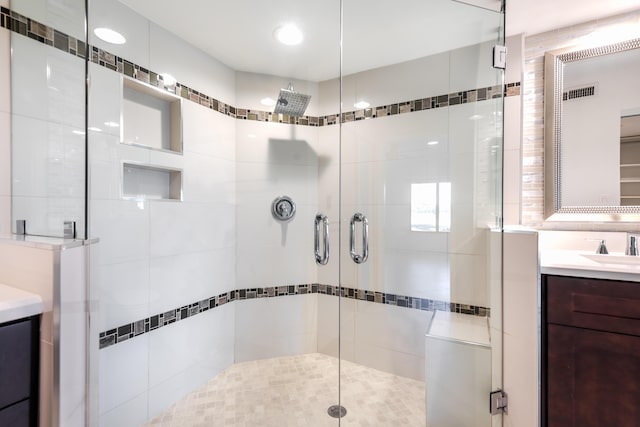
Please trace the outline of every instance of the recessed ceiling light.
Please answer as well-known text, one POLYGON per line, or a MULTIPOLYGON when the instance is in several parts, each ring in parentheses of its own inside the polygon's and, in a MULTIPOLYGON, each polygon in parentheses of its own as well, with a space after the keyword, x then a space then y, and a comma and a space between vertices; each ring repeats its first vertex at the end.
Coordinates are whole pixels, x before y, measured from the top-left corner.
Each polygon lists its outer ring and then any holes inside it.
POLYGON ((428 145, 432 146, 435 145, 439 144, 439 141, 431 140, 433 141, 428 141, 427 144, 428 145))
POLYGON ((369 107, 370 105, 371 104, 365 101, 359 101, 354 104, 354 107, 358 109, 365 109, 369 107))
POLYGON ((83 131, 77 130, 73 130, 72 133, 77 135, 81 135, 81 136, 85 135, 85 132, 83 131))
POLYGON ((276 105, 276 101, 273 99, 269 97, 268 97, 261 99, 260 103, 263 105, 268 106, 272 106, 276 105))
POLYGON ((97 37, 106 42, 113 44, 122 44, 126 43, 125 37, 121 34, 111 29, 102 27, 104 28, 98 28, 94 29, 94 33, 97 37))
POLYGON ((119 123, 110 121, 106 122, 104 124, 109 127, 119 127, 119 123))
POLYGON ((304 38, 302 33, 300 29, 294 24, 286 24, 282 26, 277 28, 274 33, 275 38, 283 44, 292 46, 300 44, 304 38))
POLYGON ((102 129, 101 129, 97 127, 88 127, 88 130, 98 132, 102 132, 102 129))

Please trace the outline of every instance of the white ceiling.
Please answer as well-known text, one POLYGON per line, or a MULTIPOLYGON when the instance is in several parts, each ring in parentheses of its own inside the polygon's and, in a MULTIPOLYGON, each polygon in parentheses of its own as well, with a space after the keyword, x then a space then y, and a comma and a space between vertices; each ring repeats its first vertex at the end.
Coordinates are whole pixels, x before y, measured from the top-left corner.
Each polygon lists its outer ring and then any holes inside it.
MULTIPOLYGON (((282 76, 304 80, 321 81, 337 77, 340 69, 339 31, 340 3, 336 0, 181 0, 178 7, 174 0, 120 0, 121 2, 236 70, 282 76), (305 34, 305 41, 299 46, 282 46, 273 37, 274 28, 288 22, 295 22, 305 34)), ((501 20, 496 13, 450 0, 344 0, 343 75, 412 59, 495 38, 501 20)), ((523 33, 534 34, 593 19, 640 8, 640 0, 507 0, 507 35, 523 33)), ((492 4, 497 0, 464 0, 492 4)))
POLYGON ((522 33, 532 35, 589 21, 630 11, 640 9, 640 0, 507 0, 506 29, 507 35, 513 35, 522 33))

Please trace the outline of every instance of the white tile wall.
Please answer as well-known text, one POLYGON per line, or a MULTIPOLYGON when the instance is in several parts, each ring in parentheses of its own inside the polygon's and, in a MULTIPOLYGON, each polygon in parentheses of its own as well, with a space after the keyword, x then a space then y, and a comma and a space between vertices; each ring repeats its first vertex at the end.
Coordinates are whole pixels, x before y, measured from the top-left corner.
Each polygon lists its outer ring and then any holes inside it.
POLYGON ((212 156, 216 158, 230 161, 234 161, 236 157, 235 140, 236 142, 236 119, 221 114, 210 109, 204 108, 194 103, 188 102, 183 102, 183 137, 184 141, 188 141, 184 148, 186 153, 194 153, 212 156), (207 123, 207 126, 202 126, 201 123, 207 123))
POLYGON ((84 20, 85 10, 83 0, 68 0, 62 1, 40 0, 34 0, 26 2, 17 1, 11 2, 8 0, 2 2, 2 4, 21 14, 39 22, 51 26, 57 30, 82 40, 84 33, 84 20))
POLYGON ((11 60, 12 82, 13 87, 19 87, 20 91, 12 91, 12 110, 14 114, 30 117, 80 128, 84 128, 84 63, 82 59, 40 43, 35 43, 27 38, 19 35, 12 35, 12 48, 13 52, 11 60))
MULTIPOLYGON (((354 103, 363 100, 369 102, 372 107, 386 105, 393 103, 449 93, 449 53, 443 53, 398 64, 392 66, 382 67, 351 75, 345 76, 343 82, 343 108, 346 112, 355 110, 354 103), (424 78, 426 72, 429 76, 428 80, 424 78)), ((345 63, 344 67, 349 67, 349 63, 345 63)), ((346 56, 345 61, 350 60, 346 56)))
POLYGON ((3 60, 0 65, 0 87, 6 88, 0 96, 0 112, 11 112, 11 107, 10 103, 11 101, 11 64, 10 58, 11 52, 11 48, 10 44, 11 36, 11 32, 2 28, 0 31, 0 56, 3 60))
POLYGON ((236 167, 235 163, 231 160, 222 159, 204 154, 187 152, 184 156, 183 172, 183 200, 186 202, 195 202, 197 201, 214 203, 218 205, 233 205, 235 202, 235 177, 236 167))
POLYGON ((144 424, 148 419, 148 412, 149 396, 148 392, 144 392, 134 397, 134 398, 111 410, 99 416, 99 427, 138 427, 144 424))
MULTIPOLYGON (((294 79, 290 79, 283 77, 243 72, 236 72, 236 105, 240 108, 244 108, 261 111, 273 111, 274 107, 262 105, 260 101, 264 98, 278 99, 279 92, 281 88, 287 89, 289 82, 293 84, 295 92, 311 95, 310 102, 303 115, 318 116, 319 95, 319 83, 294 79)), ((336 113, 339 108, 338 104, 334 102, 333 109, 330 113, 336 113)))
MULTIPOLYGON (((507 225, 515 225, 520 224, 520 211, 522 184, 521 176, 522 176, 522 96, 518 95, 505 98, 504 103, 504 195, 503 204, 504 202, 504 223, 507 225)), ((510 51, 509 55, 513 55, 510 51)))
POLYGON ((60 258, 60 306, 59 325, 60 329, 59 342, 59 359, 55 362, 59 364, 59 411, 60 425, 72 427, 81 427, 85 425, 86 390, 87 384, 86 372, 87 366, 86 352, 87 348, 87 314, 86 310, 87 288, 86 278, 87 254, 87 248, 83 246, 61 251, 60 258))
POLYGON ((236 74, 233 70, 202 51, 175 36, 166 30, 151 22, 149 28, 150 45, 149 47, 150 69, 160 74, 167 73, 174 77, 179 82, 228 104, 244 108, 248 108, 236 102, 235 84, 236 74), (195 62, 198 66, 194 67, 195 62))
POLYGON ((489 41, 478 45, 474 45, 454 50, 450 54, 450 80, 449 93, 451 93, 502 84, 502 79, 500 73, 493 68, 493 47, 496 41, 489 41))
POLYGON ((88 19, 90 24, 89 33, 89 44, 98 47, 147 69, 150 69, 150 41, 149 37, 150 31, 150 22, 144 17, 135 12, 117 0, 102 0, 91 3, 88 19), (94 28, 106 27, 116 31, 123 35, 127 41, 125 44, 118 45, 105 42, 94 35, 94 28))
POLYGON ((184 203, 156 201, 150 201, 149 231, 150 253, 151 257, 158 257, 190 252, 227 248, 231 251, 235 244, 235 212, 233 207, 222 206, 212 203, 184 203))
POLYGON ((10 143, 11 139, 10 116, 10 104, 11 100, 10 79, 10 32, 3 29, 0 32, 0 56, 3 60, 0 63, 0 87, 5 89, 0 95, 0 235, 4 235, 10 233, 11 209, 10 193, 11 191, 11 164, 10 143))
POLYGON ((84 136, 73 132, 82 132, 80 128, 73 127, 15 114, 12 117, 12 139, 13 182, 12 193, 16 196, 23 196, 57 198, 84 198, 84 136))
POLYGON ((307 294, 273 298, 266 298, 237 301, 235 309, 235 362, 240 362, 281 356, 317 352, 317 333, 318 311, 317 296, 313 294, 307 294))
POLYGON ((92 200, 91 205, 90 236, 100 238, 101 253, 101 264, 111 264, 123 262, 141 261, 147 259, 150 253, 149 242, 150 227, 149 222, 149 204, 145 202, 109 200, 92 200))
POLYGON ((90 81, 89 92, 88 127, 101 130, 99 132, 116 136, 120 141, 120 119, 122 84, 122 76, 106 68, 93 63, 89 63, 89 77, 90 81))
POLYGON ((338 79, 333 79, 319 82, 318 116, 322 116, 335 114, 339 111, 340 99, 340 87, 338 79))
POLYGON ((503 237, 504 251, 503 269, 504 273, 504 335, 504 389, 509 391, 509 413, 504 416, 504 425, 510 427, 532 427, 538 425, 538 378, 539 374, 538 359, 538 338, 539 334, 538 317, 538 238, 535 232, 515 232, 505 232, 503 237))
POLYGON ((237 223, 242 225, 236 229, 238 246, 237 251, 238 257, 252 260, 252 269, 246 269, 240 263, 237 273, 237 288, 246 288, 283 284, 295 284, 316 282, 317 274, 313 252, 313 222, 318 209, 318 133, 317 128, 245 121, 238 121, 236 128, 237 178, 236 207, 237 223), (295 217, 291 221, 284 223, 277 222, 271 215, 271 204, 274 198, 284 195, 291 197, 297 208, 295 217))
POLYGON ((91 266, 98 272, 93 287, 98 296, 100 320, 99 332, 108 330, 136 320, 142 319, 158 313, 150 310, 149 260, 143 260, 91 266))
POLYGON ((339 301, 336 297, 318 294, 318 352, 337 356, 339 343, 341 356, 347 360, 397 375, 424 380, 424 338, 432 312, 409 309, 351 299, 343 299, 339 301))
POLYGON ((505 83, 521 82, 523 78, 524 58, 523 52, 524 50, 524 34, 518 34, 506 38, 506 46, 508 50, 507 57, 507 67, 505 71, 505 83))
POLYGON ((62 236, 62 223, 69 220, 76 221, 78 235, 84 235, 84 191, 83 187, 84 167, 84 139, 81 133, 84 126, 84 66, 82 61, 57 49, 40 44, 14 34, 12 38, 13 53, 11 62, 13 85, 22 89, 12 93, 12 122, 13 194, 13 218, 27 220, 28 231, 33 234, 62 236))
MULTIPOLYGON (((175 396, 176 393, 184 395, 222 371, 233 363, 234 333, 233 321, 236 305, 230 304, 181 321, 170 327, 164 327, 149 335, 150 354, 149 367, 150 407, 157 407, 156 411, 163 409, 182 396, 175 396), (163 399, 159 390, 169 394, 163 399), (171 384, 175 385, 177 390, 171 391, 171 384), (163 404, 154 403, 154 400, 160 400, 163 404)), ((156 412, 152 408, 149 412, 156 412)))
POLYGON ((11 196, 11 122, 10 113, 0 112, 0 170, 2 171, 0 177, 0 196, 11 196))
POLYGON ((0 196, 0 235, 8 235, 11 231, 11 227, 10 223, 11 219, 11 196, 0 196))
POLYGON ((354 356, 353 352, 355 339, 355 309, 356 301, 353 299, 340 299, 333 296, 321 294, 317 294, 318 314, 317 333, 317 351, 334 357, 338 357, 339 351, 348 360, 354 360, 354 356))
MULTIPOLYGON (((100 381, 99 388, 101 414, 105 414, 123 404, 146 393, 148 388, 149 378, 149 334, 141 336, 118 344, 118 345, 106 348, 100 351, 99 374, 100 381)), ((146 403, 145 405, 145 417, 146 415, 146 403)))
POLYGON ((225 248, 208 251, 185 253, 163 257, 156 257, 151 259, 148 272, 150 286, 149 291, 149 311, 151 315, 160 313, 235 289, 235 254, 233 248, 225 248))
MULTIPOLYGON (((121 123, 121 77, 117 73, 91 65, 90 126, 101 129, 90 133, 91 219, 91 236, 100 238, 98 275, 93 286, 100 295, 100 332, 108 329, 225 292, 235 288, 235 120, 187 101, 183 102, 183 154, 179 155, 120 144, 120 128, 106 126, 105 122, 121 123), (183 202, 139 200, 122 201, 121 170, 124 161, 183 169, 183 202)), ((233 305, 228 305, 99 352, 100 366, 100 425, 139 425, 233 362, 233 305), (131 370, 114 375, 110 374, 125 358, 131 370), (123 381, 129 392, 121 394, 116 385, 123 381), (185 340, 185 346, 175 347, 175 341, 185 340)), ((132 42, 122 47, 95 43, 100 47, 157 72, 171 74, 180 82, 235 105, 235 75, 233 71, 152 24, 119 3, 109 1, 92 8, 95 26, 110 22, 132 42), (150 31, 139 31, 148 26, 150 31)))
POLYGON ((423 338, 427 330, 432 313, 427 311, 409 309, 383 304, 379 304, 362 301, 356 301, 356 317, 355 324, 357 347, 363 344, 421 357, 424 357, 424 343, 423 338))

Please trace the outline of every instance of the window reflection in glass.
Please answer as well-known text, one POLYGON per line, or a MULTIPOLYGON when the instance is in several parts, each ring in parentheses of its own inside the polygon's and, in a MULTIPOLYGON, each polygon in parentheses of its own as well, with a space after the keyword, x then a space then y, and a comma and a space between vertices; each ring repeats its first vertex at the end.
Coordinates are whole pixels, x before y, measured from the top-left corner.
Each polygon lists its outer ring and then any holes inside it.
POLYGON ((411 230, 425 232, 449 232, 451 227, 451 183, 447 182, 440 182, 438 183, 415 183, 411 184, 411 230))

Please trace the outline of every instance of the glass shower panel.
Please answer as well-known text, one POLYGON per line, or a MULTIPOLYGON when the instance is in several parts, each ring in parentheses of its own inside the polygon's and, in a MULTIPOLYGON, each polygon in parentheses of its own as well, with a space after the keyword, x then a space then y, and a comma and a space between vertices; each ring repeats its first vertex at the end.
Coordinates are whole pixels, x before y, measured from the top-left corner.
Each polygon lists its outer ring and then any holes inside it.
POLYGON ((339 424, 326 413, 329 406, 338 403, 338 244, 331 245, 327 265, 317 265, 314 255, 314 220, 319 213, 328 218, 329 239, 338 239, 339 141, 340 1, 332 0, 315 9, 295 0, 281 3, 193 1, 181 6, 170 0, 91 0, 89 18, 91 47, 89 113, 90 236, 101 239, 92 270, 92 289, 99 298, 95 337, 99 337, 96 377, 99 387, 94 416, 99 425, 139 425, 174 422, 235 425, 339 424), (276 29, 294 21, 305 34, 301 46, 282 45, 274 39, 276 29), (279 98, 291 102, 310 94, 310 102, 301 115, 273 113, 279 98), (112 44, 96 37, 94 28, 108 28, 122 34, 125 44, 112 44), (293 216, 282 221, 277 216, 289 212, 293 216), (286 210, 274 200, 287 201, 286 210))
POLYGON ((356 425, 364 419, 384 425, 448 426, 461 425, 492 425, 487 403, 490 390, 501 386, 501 301, 502 71, 492 67, 493 46, 502 42, 502 13, 448 0, 426 2, 414 0, 396 2, 347 0, 344 5, 341 152, 341 257, 340 268, 341 300, 341 404, 348 410, 340 425, 356 425))
POLYGON ((25 220, 25 234, 57 237, 65 235, 65 222, 75 223, 75 236, 85 238, 85 127, 85 6, 83 0, 56 1, 52 0, 25 1, 11 2, 11 130, 11 187, 12 233, 21 232, 16 226, 16 220, 25 220))

